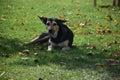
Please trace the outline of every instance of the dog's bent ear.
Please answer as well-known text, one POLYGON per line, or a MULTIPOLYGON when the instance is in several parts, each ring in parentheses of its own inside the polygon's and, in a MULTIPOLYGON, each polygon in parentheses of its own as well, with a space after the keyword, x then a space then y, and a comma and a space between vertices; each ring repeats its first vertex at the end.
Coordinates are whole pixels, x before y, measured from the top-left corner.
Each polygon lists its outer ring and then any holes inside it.
POLYGON ((65 20, 57 19, 58 24, 59 23, 64 23, 68 21, 66 20, 65 20))
POLYGON ((43 23, 46 24, 47 20, 47 18, 42 16, 38 16, 43 23))

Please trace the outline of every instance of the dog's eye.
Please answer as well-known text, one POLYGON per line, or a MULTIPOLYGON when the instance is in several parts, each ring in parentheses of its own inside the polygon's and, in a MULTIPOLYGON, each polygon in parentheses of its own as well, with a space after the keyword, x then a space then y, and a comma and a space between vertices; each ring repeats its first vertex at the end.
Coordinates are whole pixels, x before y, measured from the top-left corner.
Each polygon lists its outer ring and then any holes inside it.
POLYGON ((46 23, 47 26, 51 25, 49 24, 51 23, 46 23))
POLYGON ((53 23, 53 26, 56 26, 57 24, 58 23, 53 23))

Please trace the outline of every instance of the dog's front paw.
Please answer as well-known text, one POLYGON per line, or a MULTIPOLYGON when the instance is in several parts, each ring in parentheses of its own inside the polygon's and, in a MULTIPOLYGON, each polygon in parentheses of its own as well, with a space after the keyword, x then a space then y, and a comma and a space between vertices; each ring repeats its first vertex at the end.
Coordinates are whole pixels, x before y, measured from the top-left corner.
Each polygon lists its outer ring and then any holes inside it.
POLYGON ((52 51, 52 46, 50 46, 52 45, 48 46, 48 50, 46 51, 52 51))
POLYGON ((52 51, 52 49, 48 49, 47 51, 52 51))

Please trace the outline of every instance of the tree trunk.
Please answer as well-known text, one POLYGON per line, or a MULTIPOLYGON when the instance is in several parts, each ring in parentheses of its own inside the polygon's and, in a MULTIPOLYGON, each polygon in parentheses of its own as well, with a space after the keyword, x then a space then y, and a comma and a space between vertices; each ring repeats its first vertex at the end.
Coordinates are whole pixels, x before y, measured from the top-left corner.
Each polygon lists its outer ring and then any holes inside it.
POLYGON ((120 0, 118 0, 118 5, 120 8, 120 0))
POLYGON ((116 0, 113 0, 113 6, 116 6, 116 0))
POLYGON ((94 6, 96 6, 96 4, 97 0, 94 0, 94 6))

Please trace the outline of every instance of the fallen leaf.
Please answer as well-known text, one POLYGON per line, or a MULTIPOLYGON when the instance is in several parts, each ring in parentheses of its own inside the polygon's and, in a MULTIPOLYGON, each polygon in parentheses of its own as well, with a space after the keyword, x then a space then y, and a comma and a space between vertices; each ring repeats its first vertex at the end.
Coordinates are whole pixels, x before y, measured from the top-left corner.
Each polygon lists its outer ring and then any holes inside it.
POLYGON ((104 48, 103 50, 102 48, 102 52, 108 52, 108 49, 104 48))
POLYGON ((34 59, 35 64, 36 63, 39 63, 39 60, 38 59, 34 59))
POLYGON ((25 27, 25 31, 28 31, 27 27, 26 29, 25 27))
POLYGON ((23 25, 26 23, 22 22, 19 24, 23 25))
POLYGON ((49 72, 50 75, 54 75, 54 72, 49 72))
POLYGON ((93 52, 91 50, 86 54, 89 56, 93 56, 93 52))
POLYGON ((113 19, 111 15, 106 15, 104 18, 107 20, 112 21, 113 19))
POLYGON ((5 21, 6 19, 7 18, 2 18, 4 17, 0 18, 0 21, 5 21))
POLYGON ((29 53, 31 51, 27 49, 22 51, 24 53, 29 53))
POLYGON ((16 54, 13 53, 8 55, 10 56, 11 57, 12 57, 16 54))
POLYGON ((19 57, 20 56, 23 56, 24 53, 22 52, 18 52, 19 57))
POLYGON ((13 7, 10 5, 8 5, 7 8, 10 9, 13 7))
POLYGON ((60 16, 58 17, 62 19, 65 17, 62 15, 60 16))
POLYGON ((119 43, 117 41, 113 41, 114 45, 115 44, 119 43))
POLYGON ((41 78, 37 79, 40 80, 44 80, 41 78))
POLYGON ((1 57, 5 57, 7 58, 11 55, 7 54, 3 54, 5 53, 1 54, 3 56, 1 57))
POLYGON ((10 28, 13 30, 17 30, 17 28, 15 27, 10 28))
POLYGON ((106 61, 111 62, 115 62, 115 59, 106 59, 106 61))
POLYGON ((93 44, 90 46, 92 49, 96 49, 97 48, 96 44, 93 44))
POLYGON ((83 32, 82 28, 79 28, 78 30, 78 34, 83 34, 83 32))
POLYGON ((62 61, 60 63, 61 65, 65 65, 66 63, 62 61))
POLYGON ((83 27, 86 26, 87 23, 85 22, 78 24, 83 27))
POLYGON ((23 44, 19 42, 15 42, 15 45, 18 46, 23 46, 23 44))
POLYGON ((74 59, 78 61, 80 58, 81 57, 74 57, 74 59))
POLYGON ((3 36, 4 35, 0 34, 0 38, 3 38, 3 36))
POLYGON ((107 30, 107 33, 111 34, 113 32, 111 30, 107 30))
POLYGON ((75 14, 78 16, 81 16, 81 14, 79 13, 75 14))
POLYGON ((112 63, 113 64, 108 64, 111 66, 120 66, 120 64, 112 63))
POLYGON ((28 61, 30 59, 26 57, 22 57, 21 59, 25 61, 28 61))
POLYGON ((35 56, 39 54, 38 53, 34 53, 35 56))
POLYGON ((97 63, 96 62, 95 66, 105 67, 108 66, 107 64, 97 63))
POLYGON ((31 9, 34 9, 34 7, 31 7, 31 9))
POLYGON ((115 56, 120 56, 120 51, 116 51, 115 54, 115 56))

